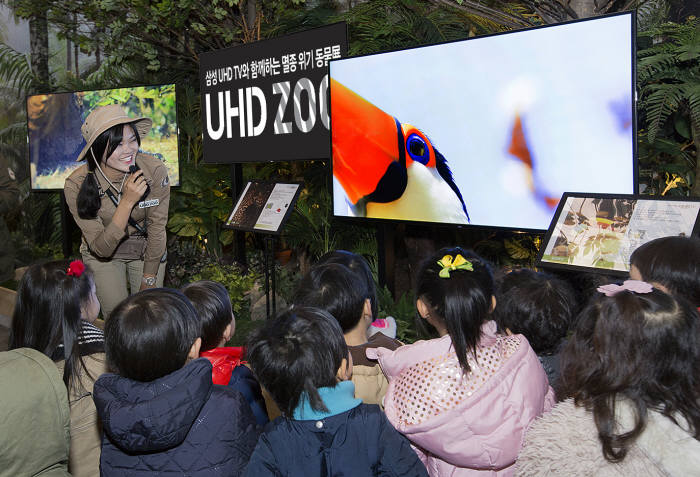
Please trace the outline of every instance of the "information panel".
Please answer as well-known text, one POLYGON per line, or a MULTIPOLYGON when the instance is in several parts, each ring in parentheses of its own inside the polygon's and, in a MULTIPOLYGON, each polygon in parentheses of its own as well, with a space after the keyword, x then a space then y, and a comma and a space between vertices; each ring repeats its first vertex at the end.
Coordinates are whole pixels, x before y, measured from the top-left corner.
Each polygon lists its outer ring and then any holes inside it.
POLYGON ((302 183, 279 183, 260 181, 248 182, 237 202, 225 225, 226 227, 240 230, 257 232, 280 233, 283 225, 293 210, 294 206, 302 187, 302 183))
POLYGON ((321 159, 330 157, 330 124, 328 108, 328 61, 347 56, 347 28, 345 22, 331 25, 279 38, 271 39, 201 54, 200 59, 200 83, 202 95, 202 112, 204 161, 210 163, 229 163, 321 159))
POLYGON ((630 269, 629 261, 631 253, 641 245, 657 238, 676 235, 685 236, 697 235, 700 230, 700 200, 696 198, 668 198, 648 196, 564 193, 538 257, 538 265, 559 268, 587 269, 619 275, 626 274, 630 269))

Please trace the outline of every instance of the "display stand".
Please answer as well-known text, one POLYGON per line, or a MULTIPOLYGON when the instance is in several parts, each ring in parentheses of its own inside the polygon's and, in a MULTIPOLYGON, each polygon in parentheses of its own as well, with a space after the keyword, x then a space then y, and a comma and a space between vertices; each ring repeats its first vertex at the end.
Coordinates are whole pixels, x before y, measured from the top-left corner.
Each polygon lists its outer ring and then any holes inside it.
MULTIPOLYGON (((232 197, 239 197, 244 190, 243 173, 242 163, 236 163, 231 165, 230 170, 232 193, 232 197)), ((244 266, 247 266, 247 260, 245 248, 245 234, 242 232, 234 232, 234 255, 236 262, 244 266)))
POLYGON ((293 209, 302 187, 302 182, 290 182, 280 183, 268 181, 252 181, 247 183, 240 195, 224 227, 240 231, 259 233, 264 234, 264 254, 266 309, 266 315, 269 320, 276 312, 276 279, 274 254, 275 244, 275 237, 280 234, 293 209))
POLYGON ((376 234, 378 249, 378 283, 380 287, 386 287, 394 297, 395 294, 395 264, 394 241, 395 237, 393 224, 381 223, 377 225, 376 234))
POLYGON ((266 313, 268 319, 276 314, 276 275, 274 257, 275 241, 275 237, 271 235, 266 235, 264 238, 264 254, 265 276, 266 313))

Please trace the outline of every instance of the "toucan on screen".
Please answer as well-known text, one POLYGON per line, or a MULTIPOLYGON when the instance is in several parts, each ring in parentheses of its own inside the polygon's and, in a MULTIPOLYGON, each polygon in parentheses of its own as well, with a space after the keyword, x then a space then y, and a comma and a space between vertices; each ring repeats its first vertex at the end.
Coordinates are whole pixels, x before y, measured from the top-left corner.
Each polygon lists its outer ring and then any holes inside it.
POLYGON ((504 227, 519 229, 547 229, 563 191, 598 193, 634 193, 633 54, 633 15, 629 13, 411 49, 330 61, 330 88, 334 215, 504 227))

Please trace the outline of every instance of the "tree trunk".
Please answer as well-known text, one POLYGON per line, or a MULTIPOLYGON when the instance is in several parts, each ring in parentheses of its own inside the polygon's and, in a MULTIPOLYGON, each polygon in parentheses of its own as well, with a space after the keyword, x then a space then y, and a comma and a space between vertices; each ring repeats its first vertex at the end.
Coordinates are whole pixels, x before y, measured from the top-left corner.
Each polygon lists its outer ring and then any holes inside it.
POLYGON ((595 10, 596 9, 595 0, 571 0, 563 3, 568 3, 568 5, 576 14, 580 18, 586 18, 594 16, 597 14, 595 10))
POLYGON ((66 38, 66 71, 70 72, 72 69, 72 57, 71 46, 71 42, 70 38, 66 38))
POLYGON ((31 66, 33 72, 36 76, 40 84, 38 85, 41 89, 48 88, 50 83, 48 60, 49 56, 49 39, 48 30, 47 13, 43 12, 32 16, 29 20, 31 66))
POLYGON ((700 123, 693 120, 691 116, 691 129, 693 141, 695 148, 695 158, 696 162, 694 184, 691 190, 691 195, 696 197, 700 197, 700 123))
POLYGON ((247 16, 246 21, 249 29, 253 30, 255 26, 257 10, 256 0, 247 0, 247 16))
MULTIPOLYGON (((78 79, 80 77, 79 66, 79 46, 77 42, 73 43, 74 50, 74 54, 75 74, 78 79)), ((77 15, 74 15, 74 23, 76 26, 75 32, 77 38, 77 15)))

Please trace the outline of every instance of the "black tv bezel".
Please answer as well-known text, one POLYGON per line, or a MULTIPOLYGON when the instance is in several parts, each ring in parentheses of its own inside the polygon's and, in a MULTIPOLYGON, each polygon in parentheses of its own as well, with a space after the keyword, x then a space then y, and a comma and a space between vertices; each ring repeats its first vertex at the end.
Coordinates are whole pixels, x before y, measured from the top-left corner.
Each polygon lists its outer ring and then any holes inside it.
POLYGON ((26 116, 25 120, 27 133, 26 134, 27 147, 26 156, 26 163, 29 170, 30 192, 35 193, 64 191, 64 187, 58 188, 35 188, 31 171, 31 144, 29 135, 27 102, 30 97, 46 95, 69 94, 112 90, 121 89, 125 89, 145 87, 159 87, 171 85, 175 86, 176 129, 178 150, 177 166, 178 170, 179 184, 175 186, 171 184, 171 188, 179 188, 182 184, 182 169, 180 153, 180 137, 178 97, 178 83, 173 82, 169 83, 141 84, 114 87, 67 91, 39 92, 25 95, 24 101, 26 116))
MULTIPOLYGON (((625 277, 629 275, 628 271, 615 270, 577 265, 556 263, 541 260, 547 245, 551 239, 555 227, 558 222, 564 206, 568 198, 578 198, 627 199, 639 201, 643 200, 677 202, 696 202, 700 203, 700 197, 678 196, 658 196, 638 194, 613 194, 595 193, 565 192, 562 197, 556 210, 538 251, 535 264, 538 268, 580 272, 590 272, 618 277, 625 277)), ((700 233, 700 213, 699 211, 690 236, 698 236, 700 233)))
POLYGON ((330 60, 328 67, 329 82, 328 95, 328 103, 330 122, 329 138, 331 155, 329 159, 330 163, 331 202, 332 214, 333 219, 353 223, 361 222, 370 225, 378 225, 391 223, 455 229, 488 230, 510 232, 521 232, 537 234, 545 234, 548 229, 531 228, 477 224, 462 224, 447 222, 433 222, 416 220, 339 215, 335 214, 335 199, 332 188, 334 162, 333 157, 332 139, 333 135, 331 96, 331 65, 336 62, 365 57, 455 43, 469 41, 498 36, 583 22, 593 21, 620 16, 629 16, 631 21, 630 49, 631 53, 631 76, 630 80, 632 95, 631 107, 632 111, 632 191, 639 192, 639 175, 637 137, 637 95, 636 81, 637 73, 636 50, 637 24, 635 10, 629 10, 588 18, 578 19, 551 24, 539 25, 504 32, 500 32, 474 37, 396 49, 375 53, 371 53, 330 60))

